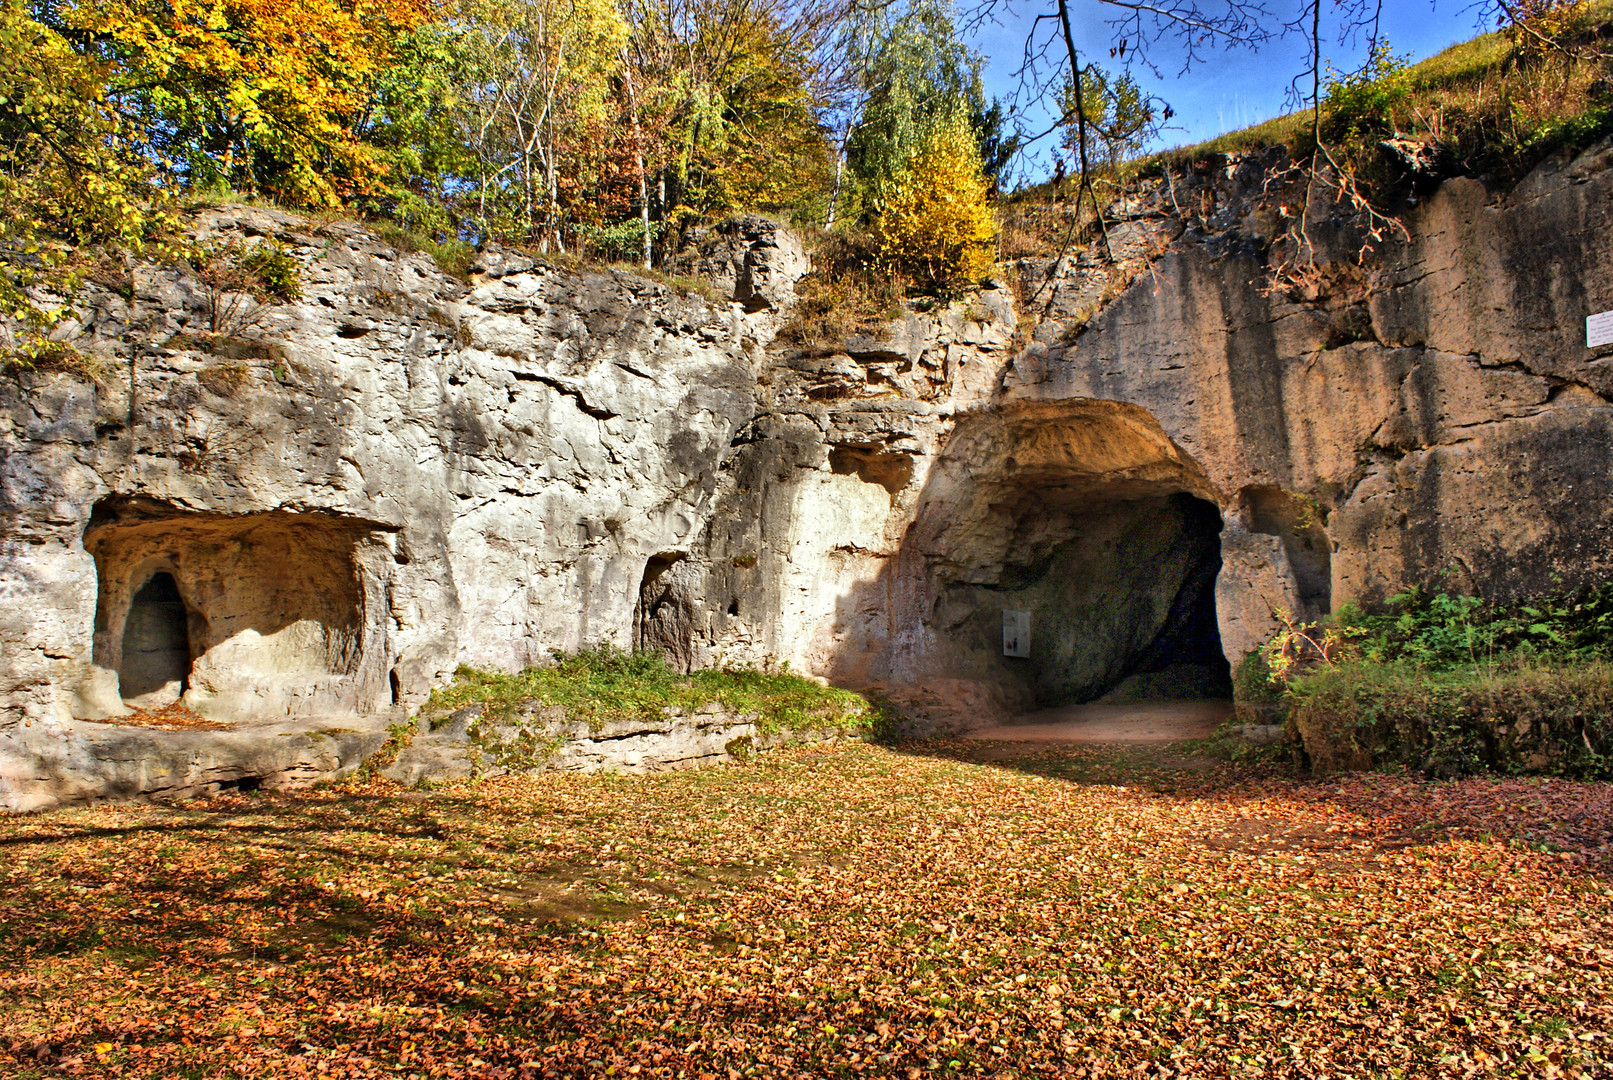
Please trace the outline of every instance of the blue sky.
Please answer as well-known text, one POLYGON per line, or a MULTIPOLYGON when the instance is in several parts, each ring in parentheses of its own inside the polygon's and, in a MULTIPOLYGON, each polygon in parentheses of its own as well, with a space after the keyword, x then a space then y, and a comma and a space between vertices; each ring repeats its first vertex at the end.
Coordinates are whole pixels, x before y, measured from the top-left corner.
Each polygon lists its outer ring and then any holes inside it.
MULTIPOLYGON (((1211 51, 1187 73, 1180 73, 1181 54, 1161 50, 1153 56, 1163 78, 1138 70, 1139 80, 1173 107, 1177 115, 1160 146, 1191 144, 1289 111, 1285 96, 1293 78, 1304 66, 1304 39, 1290 36, 1270 42, 1259 51, 1211 51)), ((1395 53, 1422 59, 1478 33, 1470 0, 1384 0, 1383 31, 1395 53)), ((1053 0, 1010 0, 1013 4, 998 24, 984 28, 972 42, 988 59, 985 77, 988 93, 1006 98, 1012 93, 1030 19, 1039 11, 1053 11, 1053 0)), ((1105 23, 1108 12, 1097 0, 1071 0, 1078 48, 1107 67, 1114 67, 1108 56, 1113 31, 1105 23)), ((1354 68, 1360 61, 1364 43, 1340 46, 1336 41, 1324 41, 1324 56, 1337 68, 1354 68)), ((1030 167, 1033 173, 1046 172, 1045 154, 1040 168, 1030 167)), ((1051 150, 1051 138, 1042 144, 1051 150)))

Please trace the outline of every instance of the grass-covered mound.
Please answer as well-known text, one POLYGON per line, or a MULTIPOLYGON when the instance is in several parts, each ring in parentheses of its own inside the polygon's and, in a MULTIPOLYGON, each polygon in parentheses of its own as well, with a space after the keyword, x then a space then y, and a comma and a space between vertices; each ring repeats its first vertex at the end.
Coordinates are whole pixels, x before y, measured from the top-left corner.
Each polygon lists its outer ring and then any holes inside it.
POLYGON ((1369 768, 1392 762, 1442 776, 1488 771, 1549 773, 1588 777, 1613 777, 1613 665, 1599 661, 1586 663, 1517 661, 1501 665, 1472 665, 1432 670, 1408 663, 1348 663, 1320 670, 1295 684, 1290 714, 1315 768, 1327 771, 1369 768))
POLYGON ((690 711, 713 701, 733 713, 757 715, 757 727, 764 732, 833 728, 877 732, 884 713, 860 694, 822 684, 785 670, 766 671, 753 668, 702 670, 684 674, 673 669, 660 655, 601 646, 572 653, 556 652, 553 666, 533 667, 516 674, 486 672, 462 665, 450 687, 434 691, 426 710, 445 712, 475 704, 494 717, 508 717, 525 705, 563 707, 570 719, 597 725, 615 720, 661 716, 667 707, 690 711))
MULTIPOLYGON (((1137 178, 1189 172, 1215 156, 1283 147, 1295 161, 1309 161, 1319 136, 1329 158, 1377 212, 1396 217, 1430 184, 1454 176, 1484 177, 1509 187, 1552 154, 1580 152, 1613 131, 1613 0, 1562 0, 1518 10, 1521 21, 1460 43, 1415 63, 1385 43, 1356 73, 1325 68, 1318 114, 1309 107, 1204 141, 1098 167, 1100 189, 1116 193, 1137 178)), ((999 207, 1002 258, 1051 257, 1098 236, 1090 209, 1075 223, 1071 182, 1046 182, 1017 192, 999 207)))
MULTIPOLYGON (((1613 31, 1613 0, 1556 4, 1514 27, 1477 36, 1414 64, 1384 47, 1358 75, 1330 71, 1321 102, 1321 135, 1338 160, 1371 190, 1385 186, 1384 163, 1377 144, 1384 139, 1401 138, 1437 146, 1446 175, 1491 175, 1504 182, 1516 181, 1553 151, 1581 149, 1613 131, 1613 52, 1606 44, 1613 31)), ((1313 148, 1313 113, 1307 108, 1202 143, 1153 155, 1143 163, 1144 170, 1187 167, 1209 155, 1283 146, 1305 155, 1313 148)))
POLYGON ((1485 771, 1549 773, 1588 777, 1613 777, 1613 588, 1613 584, 1508 604, 1489 603, 1475 597, 1409 592, 1393 598, 1388 611, 1369 615, 1352 606, 1343 608, 1327 625, 1308 629, 1302 640, 1289 631, 1245 662, 1236 682, 1240 698, 1281 697, 1313 767, 1326 771, 1394 765, 1444 776, 1485 771))

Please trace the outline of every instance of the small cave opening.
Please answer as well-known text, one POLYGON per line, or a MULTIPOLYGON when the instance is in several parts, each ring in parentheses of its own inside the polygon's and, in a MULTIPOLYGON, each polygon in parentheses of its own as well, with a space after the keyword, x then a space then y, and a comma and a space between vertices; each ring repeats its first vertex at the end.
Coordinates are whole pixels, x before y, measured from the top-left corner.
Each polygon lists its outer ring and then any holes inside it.
POLYGON ((687 673, 693 666, 697 585, 693 566, 682 552, 656 554, 648 559, 640 586, 634 621, 634 648, 641 651, 659 652, 677 670, 687 673))
POLYGON ((165 570, 153 574, 132 596, 123 631, 119 683, 124 699, 141 706, 158 706, 177 702, 189 684, 193 656, 188 626, 189 614, 174 576, 165 570))
POLYGON ((144 707, 161 707, 177 701, 207 717, 229 721, 298 714, 348 715, 387 707, 398 687, 389 686, 387 670, 374 657, 386 656, 382 605, 375 603, 379 571, 366 580, 359 569, 390 566, 385 536, 367 523, 328 515, 279 512, 233 515, 187 511, 150 499, 114 496, 97 504, 83 542, 97 564, 97 595, 93 654, 96 665, 116 671, 122 699, 144 707))

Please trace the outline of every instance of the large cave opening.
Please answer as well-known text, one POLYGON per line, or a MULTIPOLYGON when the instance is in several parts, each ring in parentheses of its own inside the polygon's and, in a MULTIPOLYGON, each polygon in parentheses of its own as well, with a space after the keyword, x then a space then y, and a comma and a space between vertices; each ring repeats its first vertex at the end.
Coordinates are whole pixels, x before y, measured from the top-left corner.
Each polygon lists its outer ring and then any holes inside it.
POLYGON ((1180 700, 1231 696, 1230 669, 1222 650, 1215 608, 1215 580, 1220 568, 1220 514, 1212 503, 1185 493, 1107 499, 1096 492, 1076 506, 1030 501, 1011 519, 1015 537, 998 579, 988 584, 956 583, 944 591, 937 608, 953 639, 979 655, 989 654, 999 677, 1024 687, 1037 707, 1094 701, 1180 700), (1002 649, 1004 621, 1012 612, 1028 618, 1029 647, 1016 657, 1002 649))
POLYGON ((1215 580, 1220 568, 1220 515, 1213 504, 1185 493, 1108 501, 1099 495, 1081 507, 1043 509, 1035 526, 1069 534, 1040 561, 1012 568, 1003 601, 1031 615, 1030 654, 1018 662, 1039 706, 1098 700, 1182 699, 1231 696, 1230 670, 1222 651, 1215 609, 1215 580))
POLYGON ((1197 464, 1141 409, 1113 402, 1085 401, 1022 407, 970 418, 960 425, 930 483, 915 538, 929 568, 928 670, 998 684, 1024 709, 1098 701, 1122 703, 1231 697, 1230 668, 1220 641, 1215 584, 1221 565, 1222 518, 1214 490, 1197 464), (1028 620, 1028 648, 1010 649, 1003 636, 1028 620))

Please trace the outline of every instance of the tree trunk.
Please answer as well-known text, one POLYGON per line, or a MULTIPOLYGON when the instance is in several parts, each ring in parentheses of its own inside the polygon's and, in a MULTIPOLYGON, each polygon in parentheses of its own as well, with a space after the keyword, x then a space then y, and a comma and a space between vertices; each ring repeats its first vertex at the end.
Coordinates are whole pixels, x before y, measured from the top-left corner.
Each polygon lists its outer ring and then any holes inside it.
POLYGON ((652 241, 650 227, 650 213, 647 181, 636 91, 625 45, 621 54, 625 85, 628 93, 634 146, 634 157, 638 180, 643 264, 646 269, 652 268, 652 241))

